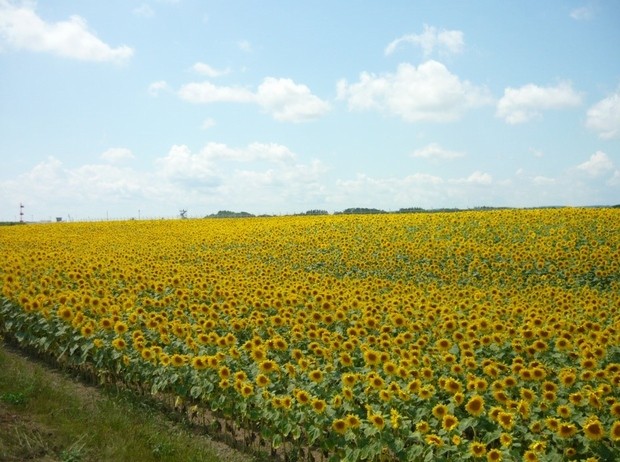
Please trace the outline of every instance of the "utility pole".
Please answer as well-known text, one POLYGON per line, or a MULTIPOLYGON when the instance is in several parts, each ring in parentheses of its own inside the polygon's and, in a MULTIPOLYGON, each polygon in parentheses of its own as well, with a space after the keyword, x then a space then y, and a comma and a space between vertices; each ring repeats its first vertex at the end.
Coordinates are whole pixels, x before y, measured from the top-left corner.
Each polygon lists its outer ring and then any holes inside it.
POLYGON ((20 223, 23 223, 24 210, 24 206, 21 202, 20 204, 20 223))

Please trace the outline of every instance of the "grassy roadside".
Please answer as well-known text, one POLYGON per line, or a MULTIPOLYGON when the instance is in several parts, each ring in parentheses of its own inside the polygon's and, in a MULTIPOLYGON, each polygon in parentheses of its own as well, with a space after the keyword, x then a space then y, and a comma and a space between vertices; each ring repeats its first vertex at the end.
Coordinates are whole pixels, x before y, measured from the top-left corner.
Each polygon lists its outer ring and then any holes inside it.
POLYGON ((154 407, 141 403, 127 394, 103 392, 96 388, 86 386, 46 366, 30 360, 0 342, 0 461, 60 461, 64 462, 115 461, 147 461, 246 462, 251 460, 250 456, 235 451, 202 435, 198 435, 182 425, 173 423, 154 407))

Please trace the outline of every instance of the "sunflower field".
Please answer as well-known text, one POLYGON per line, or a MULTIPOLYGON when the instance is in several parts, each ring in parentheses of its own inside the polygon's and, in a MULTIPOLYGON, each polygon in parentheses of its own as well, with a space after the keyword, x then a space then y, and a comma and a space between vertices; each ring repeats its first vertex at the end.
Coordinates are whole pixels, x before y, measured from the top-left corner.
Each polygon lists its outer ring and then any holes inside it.
POLYGON ((93 373, 99 380, 119 384, 156 396, 168 396, 189 413, 220 419, 244 438, 258 438, 287 460, 474 460, 502 461, 620 460, 620 209, 565 209, 472 211, 465 212, 36 224, 0 228, 0 332, 8 340, 70 367, 93 373))

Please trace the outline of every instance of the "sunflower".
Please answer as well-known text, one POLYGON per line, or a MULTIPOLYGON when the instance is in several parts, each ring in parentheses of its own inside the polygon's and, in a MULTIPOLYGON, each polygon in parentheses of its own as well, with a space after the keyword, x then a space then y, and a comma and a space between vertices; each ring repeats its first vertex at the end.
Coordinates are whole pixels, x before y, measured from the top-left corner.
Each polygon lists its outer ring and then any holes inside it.
POLYGON ((559 428, 560 422, 557 418, 550 417, 545 419, 545 424, 549 430, 557 432, 559 428))
POLYGON ((313 409, 315 413, 320 414, 322 414, 325 410, 327 406, 326 400, 314 398, 316 399, 313 399, 311 404, 313 409))
POLYGON ((340 362, 343 367, 349 367, 353 366, 353 360, 350 355, 350 354, 346 352, 342 352, 341 354, 340 352, 340 362))
POLYGON ((365 363, 369 366, 375 366, 380 363, 380 358, 381 358, 379 353, 373 350, 366 350, 363 355, 365 363))
POLYGON ((576 374, 572 371, 568 371, 559 375, 561 385, 567 388, 571 386, 575 383, 576 379, 576 374))
POLYGON ((311 399, 310 395, 307 391, 303 390, 296 390, 294 394, 296 399, 299 404, 304 405, 308 404, 309 403, 311 399))
POLYGON ((254 389, 251 383, 247 382, 242 384, 241 385, 240 390, 240 394, 245 398, 247 398, 253 394, 254 390, 254 389))
POLYGON ((80 331, 82 336, 86 338, 92 336, 94 332, 94 328, 91 322, 90 322, 83 325, 80 331))
POLYGON ((349 428, 358 428, 361 424, 359 417, 353 414, 349 414, 345 416, 345 420, 349 428))
POLYGON ((390 411, 390 424, 393 429, 398 429, 400 426, 401 419, 402 417, 396 409, 392 408, 390 411))
POLYGON ((324 378, 324 374, 322 370, 318 369, 314 369, 308 373, 310 380, 316 383, 320 383, 323 379, 324 378))
POLYGON ((565 458, 569 459, 575 457, 577 453, 577 451, 574 447, 570 447, 565 449, 564 454, 565 458))
POLYGON ((255 381, 257 385, 258 386, 262 388, 266 387, 270 384, 270 380, 269 377, 264 374, 258 374, 256 377, 255 381))
POLYGON ((498 413, 498 423, 503 429, 508 430, 512 429, 514 427, 515 423, 514 415, 511 413, 502 411, 498 413))
POLYGON ((126 348, 127 344, 125 340, 123 338, 117 337, 112 341, 112 345, 115 349, 120 350, 122 350, 126 348))
POLYGON ((383 429, 385 425, 385 420, 381 415, 377 414, 371 414, 368 418, 369 422, 379 430, 383 429))
POLYGON ((114 326, 114 322, 112 319, 108 318, 102 318, 99 323, 100 327, 101 327, 106 330, 112 330, 114 326))
POLYGON ((610 431, 610 439, 615 442, 616 442, 620 441, 620 421, 616 420, 612 425, 610 431))
POLYGON ((565 405, 559 405, 556 410, 557 414, 561 417, 565 419, 568 419, 571 415, 571 410, 569 406, 565 405))
POLYGON ((385 384, 384 380, 379 376, 378 375, 374 375, 369 381, 370 386, 377 390, 379 390, 383 388, 385 384))
POLYGON ((521 388, 520 391, 520 395, 522 399, 531 403, 535 400, 536 396, 535 392, 533 390, 526 388, 521 388))
POLYGON ((420 390, 421 384, 420 380, 418 379, 414 379, 407 384, 407 391, 412 394, 416 393, 420 390))
POLYGON ((440 351, 446 351, 450 349, 452 345, 452 341, 446 338, 442 338, 438 340, 437 339, 436 346, 440 351))
POLYGON ((586 437, 590 440, 598 441, 604 438, 605 434, 605 430, 597 416, 590 416, 583 425, 583 430, 586 437))
POLYGON ((128 328, 127 324, 121 321, 117 321, 114 326, 114 329, 117 334, 121 335, 127 332, 128 328))
POLYGON ((218 387, 223 390, 229 388, 230 386, 230 380, 228 379, 224 379, 224 378, 220 380, 218 384, 218 387))
POLYGON ((435 389, 433 385, 427 385, 419 389, 418 395, 421 399, 426 400, 427 400, 433 397, 435 393, 435 389))
POLYGON ((348 425, 346 420, 341 418, 338 418, 332 421, 332 429, 337 433, 341 435, 345 434, 347 430, 348 425))
POLYGON ((437 435, 433 434, 430 434, 426 435, 425 440, 428 445, 441 446, 443 445, 443 441, 441 437, 437 435))
POLYGON ((537 453, 544 453, 546 449, 547 445, 546 441, 534 441, 530 444, 528 449, 533 451, 537 453))
POLYGON ((144 348, 143 350, 142 348, 141 354, 142 358, 148 361, 154 360, 155 359, 155 355, 153 351, 152 350, 148 348, 144 348))
POLYGON ((510 434, 502 432, 500 435, 500 444, 504 447, 506 448, 511 446, 512 444, 512 437, 510 434))
POLYGON ((486 453, 486 445, 483 443, 476 441, 469 443, 469 452, 472 456, 476 458, 480 458, 484 456, 486 453))
POLYGON ((584 395, 580 392, 574 392, 576 393, 571 393, 569 396, 569 400, 573 405, 577 406, 581 405, 584 399, 584 395))
POLYGON ((174 354, 170 357, 172 366, 177 367, 181 367, 185 365, 187 361, 187 358, 183 355, 178 354, 174 354))
POLYGON ((569 438, 576 434, 577 430, 577 428, 574 424, 565 422, 561 422, 563 423, 560 423, 556 432, 557 436, 561 438, 569 438))
POLYGON ((536 420, 530 424, 529 428, 532 433, 537 434, 541 433, 543 430, 543 422, 539 420, 536 420))
POLYGON ((458 426, 459 422, 458 418, 455 416, 451 414, 446 414, 443 416, 442 423, 442 428, 446 431, 448 432, 453 430, 458 426))
POLYGON ((64 320, 65 321, 69 322, 73 320, 74 316, 74 312, 73 311, 70 307, 64 306, 57 310, 57 316, 64 320))
POLYGON ((389 390, 383 389, 381 391, 380 389, 379 395, 380 399, 385 402, 389 402, 392 398, 392 394, 389 390))
POLYGON ((261 348, 260 347, 256 347, 251 350, 251 356, 254 361, 258 362, 262 362, 266 359, 266 355, 265 351, 261 348))
POLYGON ((466 411, 471 415, 477 417, 484 413, 484 399, 478 395, 473 395, 467 403, 465 407, 466 411))
POLYGON ((532 450, 528 450, 524 453, 523 460, 525 462, 538 462, 539 460, 538 456, 536 452, 532 450))
POLYGON ((444 387, 443 387, 445 391, 452 395, 454 395, 462 391, 462 384, 458 381, 452 378, 448 378, 445 383, 444 387))
POLYGON ((446 415, 448 411, 448 407, 446 405, 442 404, 438 404, 433 407, 432 412, 432 413, 436 418, 440 420, 446 415))
MULTIPOLYGON (((267 374, 269 373, 276 372, 279 370, 278 366, 276 362, 272 360, 267 359, 260 362, 259 367, 260 371, 267 374)), ((259 350, 254 350, 257 351, 259 350)))
POLYGON ((491 449, 487 454, 487 461, 490 462, 501 462, 502 460, 502 452, 497 449, 491 449))
POLYGON ((418 422, 417 422, 414 429, 422 434, 426 434, 429 430, 430 432, 430 426, 428 422, 423 420, 418 422))

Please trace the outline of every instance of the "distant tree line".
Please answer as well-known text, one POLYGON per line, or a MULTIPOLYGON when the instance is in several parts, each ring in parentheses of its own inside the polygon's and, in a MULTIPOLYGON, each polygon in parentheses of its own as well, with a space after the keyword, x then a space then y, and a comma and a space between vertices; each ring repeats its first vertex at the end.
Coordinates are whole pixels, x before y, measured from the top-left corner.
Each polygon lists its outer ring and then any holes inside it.
POLYGON ((208 215, 207 218, 242 218, 253 217, 256 216, 252 214, 247 212, 242 211, 240 212, 236 212, 225 210, 221 210, 217 212, 218 213, 208 215))

